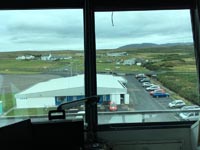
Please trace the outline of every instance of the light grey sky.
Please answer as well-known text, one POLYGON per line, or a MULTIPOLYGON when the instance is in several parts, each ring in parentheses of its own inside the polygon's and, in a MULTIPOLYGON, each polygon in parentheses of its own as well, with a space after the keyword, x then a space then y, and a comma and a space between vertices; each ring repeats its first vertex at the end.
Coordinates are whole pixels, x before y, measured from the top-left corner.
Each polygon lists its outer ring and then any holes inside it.
MULTIPOLYGON (((7 10, 3 11, 0 11, 0 51, 34 50, 83 50, 83 15, 82 10, 14 10, 7 10)), ((155 43, 160 44, 165 43, 188 42, 192 42, 192 35, 190 18, 190 14, 189 10, 176 10, 170 11, 165 10, 161 11, 140 11, 112 12, 99 12, 95 13, 96 31, 96 45, 97 49, 112 49, 129 44, 140 43, 155 43)))

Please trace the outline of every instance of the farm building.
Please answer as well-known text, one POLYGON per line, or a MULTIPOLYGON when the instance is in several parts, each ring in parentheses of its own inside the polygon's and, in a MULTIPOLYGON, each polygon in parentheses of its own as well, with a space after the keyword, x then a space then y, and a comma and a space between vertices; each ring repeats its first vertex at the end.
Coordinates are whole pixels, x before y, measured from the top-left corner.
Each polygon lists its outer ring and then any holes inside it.
MULTIPOLYGON (((52 79, 48 81, 39 83, 15 95, 16 103, 16 107, 19 108, 28 108, 49 107, 56 106, 64 102, 68 102, 79 99, 84 98, 84 75, 78 75, 76 76, 59 78, 55 79, 52 79)), ((100 97, 99 105, 100 104, 109 101, 113 101, 117 104, 129 104, 129 95, 127 92, 126 84, 126 80, 123 77, 110 75, 106 75, 98 74, 97 77, 97 92, 100 97)))

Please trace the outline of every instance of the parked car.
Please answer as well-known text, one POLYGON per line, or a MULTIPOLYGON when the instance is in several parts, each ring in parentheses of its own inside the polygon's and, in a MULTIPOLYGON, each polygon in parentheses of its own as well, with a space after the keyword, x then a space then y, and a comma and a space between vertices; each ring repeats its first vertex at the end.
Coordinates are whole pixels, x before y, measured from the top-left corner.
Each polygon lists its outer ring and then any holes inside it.
POLYGON ((153 91, 150 91, 149 94, 152 95, 154 93, 159 92, 163 92, 164 94, 165 90, 160 88, 161 89, 157 89, 153 91))
POLYGON ((160 87, 159 85, 153 85, 151 86, 146 88, 147 91, 153 91, 161 88, 160 87))
POLYGON ((180 108, 186 105, 186 103, 182 100, 174 100, 167 105, 171 108, 180 108))
POLYGON ((112 101, 109 103, 109 110, 112 111, 117 111, 118 108, 116 103, 112 101))
POLYGON ((146 77, 145 74, 141 73, 137 74, 136 73, 135 78, 139 79, 137 78, 142 78, 146 77))
POLYGON ((184 106, 180 109, 183 110, 187 110, 194 109, 198 109, 199 108, 200 110, 200 106, 196 105, 186 105, 188 106, 184 106))
POLYGON ((142 78, 144 79, 140 79, 139 82, 150 82, 150 79, 148 78, 142 78))
POLYGON ((180 113, 179 115, 181 119, 181 120, 188 121, 195 121, 199 119, 200 117, 200 116, 199 112, 182 112, 184 113, 180 113))
MULTIPOLYGON (((181 110, 185 110, 196 109, 200 109, 200 106, 196 105, 186 105, 182 107, 181 106, 181 110)), ((177 114, 179 115, 181 113, 178 112, 177 114)))
POLYGON ((143 81, 142 86, 146 88, 147 87, 149 87, 156 84, 152 84, 151 82, 144 82, 143 81))
POLYGON ((169 97, 169 93, 161 92, 156 92, 152 94, 152 97, 156 98, 155 97, 157 98, 160 97, 169 97))

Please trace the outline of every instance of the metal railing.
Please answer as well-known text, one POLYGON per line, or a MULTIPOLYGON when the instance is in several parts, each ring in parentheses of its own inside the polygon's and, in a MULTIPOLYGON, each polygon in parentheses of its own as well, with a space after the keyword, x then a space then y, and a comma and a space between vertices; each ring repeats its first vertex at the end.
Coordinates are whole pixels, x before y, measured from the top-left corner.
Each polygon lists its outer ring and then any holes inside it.
MULTIPOLYGON (((200 109, 193 109, 187 110, 175 109, 171 110, 172 109, 168 110, 152 110, 134 111, 119 111, 111 112, 107 111, 103 112, 98 112, 98 118, 101 119, 101 117, 104 118, 107 116, 107 117, 111 117, 118 116, 124 118, 122 117, 131 116, 132 118, 135 116, 140 115, 141 120, 138 122, 145 122, 147 117, 154 115, 165 114, 170 114, 175 116, 175 114, 177 118, 179 113, 190 112, 200 112, 200 109)), ((12 123, 12 121, 30 118, 33 121, 39 121, 48 120, 48 113, 47 115, 43 115, 21 116, 1 116, 0 118, 0 122, 7 121, 9 122, 9 119, 12 123)), ((75 112, 71 113, 66 111, 65 114, 66 119, 85 119, 85 111, 81 111, 74 113, 75 112)), ((166 119, 164 118, 162 118, 162 121, 166 119)), ((175 121, 181 121, 181 119, 177 120, 175 121)), ((110 123, 108 122, 107 122, 108 124, 110 123)), ((133 122, 134 124, 134 121, 133 122)))

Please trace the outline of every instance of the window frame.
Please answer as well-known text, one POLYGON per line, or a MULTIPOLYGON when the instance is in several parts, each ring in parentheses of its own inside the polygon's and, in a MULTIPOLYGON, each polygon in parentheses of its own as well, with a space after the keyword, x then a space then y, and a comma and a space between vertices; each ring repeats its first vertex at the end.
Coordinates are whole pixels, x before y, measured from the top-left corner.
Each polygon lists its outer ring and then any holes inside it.
MULTIPOLYGON (((97 95, 96 66, 96 60, 95 23, 94 13, 100 11, 123 11, 132 10, 130 11, 139 10, 161 10, 168 9, 166 10, 175 9, 191 9, 191 16, 193 33, 195 54, 196 58, 196 63, 198 72, 198 88, 200 84, 199 76, 200 72, 199 68, 200 64, 200 58, 199 60, 200 52, 200 32, 199 28, 200 20, 200 6, 199 1, 195 0, 151 0, 94 0, 64 0, 66 1, 60 0, 45 0, 41 1, 37 0, 28 0, 30 1, 22 0, 4 0, 6 1, 1 1, 0 10, 16 10, 43 9, 83 9, 84 27, 84 52, 85 56, 84 65, 85 70, 84 71, 85 77, 84 82, 85 80, 85 96, 88 97, 95 95, 97 95)), ((87 101, 86 104, 86 122, 88 125, 88 131, 94 132, 97 131, 98 124, 97 119, 97 102, 93 101, 87 101)))

